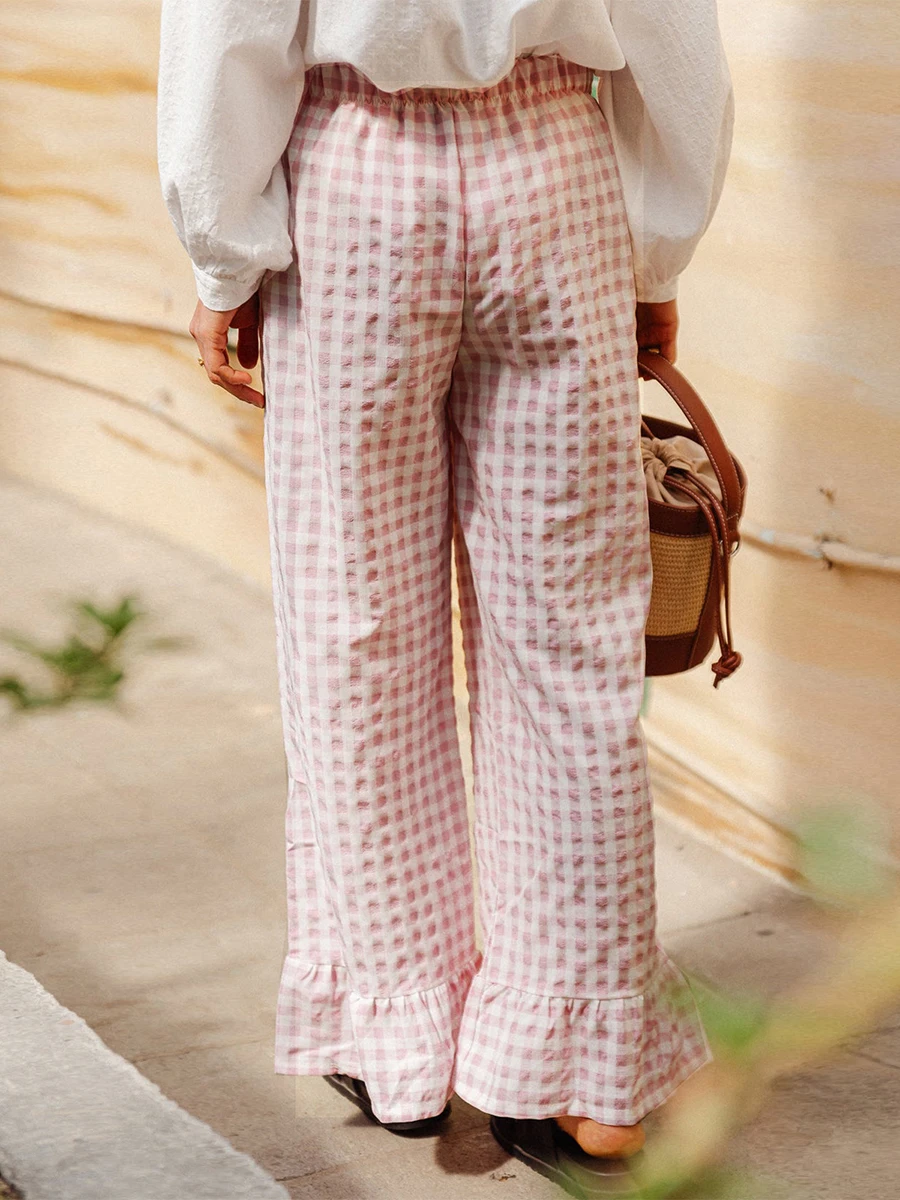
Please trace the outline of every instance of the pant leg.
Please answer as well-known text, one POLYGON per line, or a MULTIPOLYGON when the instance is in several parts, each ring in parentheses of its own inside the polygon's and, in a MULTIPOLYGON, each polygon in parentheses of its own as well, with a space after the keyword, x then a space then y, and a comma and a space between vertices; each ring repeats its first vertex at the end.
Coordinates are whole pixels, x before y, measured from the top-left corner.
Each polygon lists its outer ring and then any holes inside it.
POLYGON ((481 920, 485 933, 484 961, 466 998, 454 1082, 460 1097, 488 1113, 529 1118, 573 1114, 612 1124, 635 1124, 712 1056, 687 981, 656 940, 653 822, 645 743, 639 715, 644 683, 644 633, 651 592, 649 517, 639 453, 640 424, 633 265, 620 181, 605 119, 590 93, 592 73, 551 55, 520 62, 514 99, 455 109, 461 157, 467 238, 465 319, 451 389, 458 573, 471 713, 481 920))
POLYGON ((391 105, 347 64, 326 64, 307 73, 304 98, 288 151, 295 264, 266 282, 262 291, 266 474, 281 698, 290 789, 286 814, 288 945, 278 994, 275 1072, 309 1076, 343 1072, 365 1079, 379 1119, 398 1122, 434 1115, 446 1106, 464 997, 477 967, 469 831, 453 694, 450 568, 452 521, 446 399, 459 336, 463 299, 462 206, 451 118, 443 109, 391 105))

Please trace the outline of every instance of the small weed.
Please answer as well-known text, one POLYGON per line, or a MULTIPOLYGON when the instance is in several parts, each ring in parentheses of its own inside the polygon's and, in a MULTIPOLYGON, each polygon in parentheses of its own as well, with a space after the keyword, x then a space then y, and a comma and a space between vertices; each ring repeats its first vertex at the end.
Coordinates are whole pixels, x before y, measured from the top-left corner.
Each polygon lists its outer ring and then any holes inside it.
MULTIPOLYGON (((135 597, 127 596, 108 609, 87 599, 72 600, 69 606, 74 612, 77 627, 57 646, 41 645, 16 631, 6 630, 0 632, 0 639, 41 664, 49 675, 49 686, 41 691, 14 673, 0 676, 0 694, 8 698, 14 710, 23 711, 62 706, 77 700, 108 702, 114 700, 125 677, 122 659, 134 625, 147 615, 138 605, 135 597)), ((143 649, 176 649, 185 643, 182 638, 157 637, 144 642, 143 649)))

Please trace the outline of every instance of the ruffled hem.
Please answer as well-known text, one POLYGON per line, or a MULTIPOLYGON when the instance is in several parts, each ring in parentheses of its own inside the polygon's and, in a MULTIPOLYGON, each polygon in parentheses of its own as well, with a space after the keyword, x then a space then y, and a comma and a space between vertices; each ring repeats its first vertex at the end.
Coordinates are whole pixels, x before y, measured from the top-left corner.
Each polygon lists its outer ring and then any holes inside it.
POLYGON ((659 948, 657 966, 644 992, 633 996, 601 999, 546 997, 495 984, 480 974, 473 981, 461 1023, 453 1088, 464 1101, 492 1115, 536 1119, 562 1115, 584 1116, 604 1124, 633 1125, 662 1104, 681 1083, 714 1058, 689 982, 674 962, 659 948))
POLYGON ((481 963, 480 954, 444 982, 428 990, 391 997, 364 997, 352 990, 346 968, 339 965, 305 964, 289 956, 285 959, 278 996, 275 1045, 275 1073, 287 1075, 322 1075, 342 1073, 365 1080, 376 1118, 387 1122, 416 1120, 442 1113, 452 1092, 451 1081, 462 1015, 469 990, 481 963))

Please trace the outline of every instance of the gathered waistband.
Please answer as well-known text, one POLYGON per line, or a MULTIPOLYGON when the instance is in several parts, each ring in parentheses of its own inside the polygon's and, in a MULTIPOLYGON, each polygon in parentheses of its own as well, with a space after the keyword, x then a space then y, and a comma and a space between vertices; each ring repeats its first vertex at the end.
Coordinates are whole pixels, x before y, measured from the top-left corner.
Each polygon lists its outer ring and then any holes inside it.
POLYGON ((557 54, 540 56, 527 54, 518 57, 507 75, 489 87, 471 88, 417 86, 392 92, 380 89, 362 72, 349 63, 333 62, 311 65, 305 70, 304 95, 325 96, 395 106, 436 104, 468 104, 492 102, 513 94, 521 96, 590 91, 595 73, 592 69, 572 62, 557 54))

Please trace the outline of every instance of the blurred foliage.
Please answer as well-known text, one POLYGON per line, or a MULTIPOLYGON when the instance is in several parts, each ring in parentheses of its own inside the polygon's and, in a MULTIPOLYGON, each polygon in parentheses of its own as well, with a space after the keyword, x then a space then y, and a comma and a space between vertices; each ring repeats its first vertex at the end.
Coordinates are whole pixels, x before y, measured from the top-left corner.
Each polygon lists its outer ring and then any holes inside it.
POLYGON ((632 1200, 803 1200, 812 1194, 804 1187, 723 1163, 731 1138, 764 1110, 773 1081, 842 1053, 852 1039, 871 1030, 900 1004, 900 886, 884 855, 889 842, 888 815, 851 798, 824 803, 795 822, 796 862, 805 877, 812 911, 829 917, 836 937, 831 960, 818 964, 812 978, 800 978, 772 999, 745 991, 727 993, 682 968, 683 984, 673 986, 669 999, 675 1008, 697 1004, 714 1060, 686 1080, 661 1110, 659 1130, 648 1135, 643 1164, 634 1166, 632 1200))
POLYGON ((855 909, 886 894, 892 885, 891 869, 880 855, 890 842, 890 824, 887 813, 876 808, 855 803, 850 800, 822 805, 810 813, 802 815, 796 824, 799 844, 796 864, 814 890, 817 901, 824 907, 855 909))
POLYGON ((133 645, 132 630, 147 614, 137 606, 137 597, 127 596, 108 608, 87 599, 71 600, 68 606, 74 613, 76 626, 59 645, 42 645, 17 631, 3 630, 0 639, 41 665, 48 677, 48 686, 41 691, 17 674, 0 675, 0 695, 6 695, 14 710, 21 712, 65 705, 77 700, 108 702, 115 699, 125 676, 123 658, 127 651, 171 649, 185 645, 184 639, 169 637, 149 638, 138 647, 133 645))
POLYGON ((683 972, 690 981, 705 1030, 715 1054, 737 1059, 748 1056, 757 1037, 764 1026, 768 1011, 767 1005, 763 998, 754 994, 732 992, 728 995, 706 986, 688 972, 683 972))

